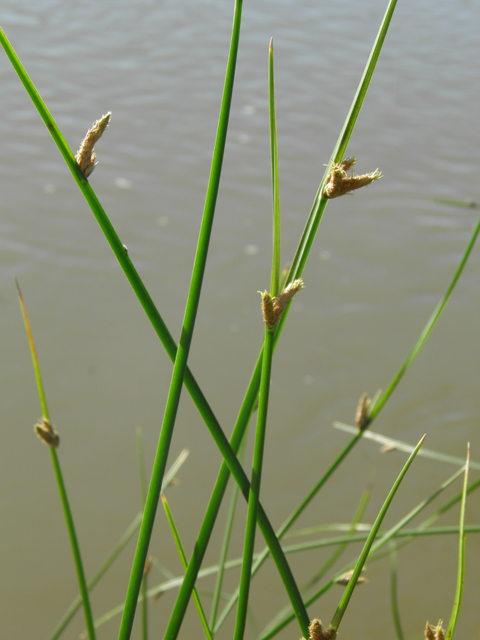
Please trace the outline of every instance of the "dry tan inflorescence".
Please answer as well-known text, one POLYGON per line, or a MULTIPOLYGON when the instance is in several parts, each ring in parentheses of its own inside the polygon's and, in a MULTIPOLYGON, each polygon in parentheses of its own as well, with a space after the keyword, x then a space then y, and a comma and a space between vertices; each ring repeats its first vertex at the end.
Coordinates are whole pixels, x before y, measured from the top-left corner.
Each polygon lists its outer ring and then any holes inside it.
POLYGON ((38 422, 34 427, 36 433, 39 438, 48 445, 53 448, 57 448, 59 445, 59 436, 58 432, 54 430, 50 422, 46 418, 42 418, 41 422, 38 422))
POLYGON ((75 157, 80 168, 86 177, 90 175, 96 165, 96 155, 94 151, 94 145, 102 135, 109 123, 111 116, 111 112, 109 112, 94 123, 88 132, 79 149, 75 157))
POLYGON ((445 640, 445 632, 442 626, 444 620, 439 620, 438 624, 437 626, 431 625, 427 622, 425 630, 425 636, 426 640, 445 640))
POLYGON ((356 411, 355 420, 355 424, 360 430, 364 430, 368 425, 370 421, 368 413, 370 405, 370 401, 365 392, 361 397, 356 411))
MULTIPOLYGON (((353 569, 346 572, 337 578, 335 581, 338 585, 343 586, 347 586, 353 575, 354 571, 353 569)), ((358 576, 356 584, 357 586, 364 583, 368 581, 364 576, 358 576)), ((362 573, 366 568, 367 567, 362 567, 362 573)))
POLYGON ((320 619, 313 619, 310 624, 308 628, 309 632, 309 640, 335 640, 337 634, 336 630, 332 628, 324 629, 320 619))
POLYGON ((379 179, 383 176, 378 169, 368 174, 348 176, 347 171, 353 167, 357 159, 353 157, 342 160, 340 163, 333 164, 326 179, 323 193, 325 197, 331 199, 344 195, 349 192, 370 184, 374 181, 379 179))
POLYGON ((262 297, 262 309, 264 322, 269 330, 273 330, 275 326, 280 319, 286 307, 296 293, 298 291, 304 288, 303 280, 298 279, 288 285, 279 296, 273 297, 267 291, 259 292, 262 297))

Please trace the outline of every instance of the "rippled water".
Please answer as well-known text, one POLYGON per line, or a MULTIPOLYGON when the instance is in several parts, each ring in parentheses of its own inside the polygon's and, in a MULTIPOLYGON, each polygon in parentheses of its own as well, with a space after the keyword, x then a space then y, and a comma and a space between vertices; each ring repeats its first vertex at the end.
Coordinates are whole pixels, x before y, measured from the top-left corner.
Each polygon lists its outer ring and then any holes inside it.
MULTIPOLYGON (((1 64, 0 274, 3 444, 2 451, 2 636, 46 637, 76 594, 75 577, 48 456, 30 430, 40 411, 14 284, 19 279, 30 316, 52 417, 61 435, 61 460, 90 576, 138 511, 140 503, 134 429, 142 426, 148 465, 152 461, 172 369, 83 199, 5 55, 1 64)), ((306 290, 297 297, 275 357, 263 497, 274 524, 282 522, 348 440, 330 426, 335 419, 351 423, 359 395, 387 387, 449 283, 476 223, 477 210, 447 207, 431 197, 479 201, 478 58, 478 9, 475 2, 412 0, 400 2, 347 153, 357 156, 359 172, 380 168, 385 177, 369 189, 329 203, 304 275, 306 290)), ((231 2, 34 2, 4 1, 0 23, 74 151, 92 122, 111 109, 112 122, 97 148, 99 164, 90 180, 175 338, 179 335, 210 165, 232 21, 231 2)), ((262 337, 258 290, 269 287, 271 203, 267 89, 267 53, 270 36, 274 37, 281 190, 283 261, 291 260, 334 144, 347 113, 385 9, 384 1, 318 3, 318 1, 245 3, 239 59, 226 155, 204 290, 189 363, 227 433, 231 431, 262 337)), ((478 384, 479 254, 476 248, 448 306, 425 348, 372 428, 413 444, 426 432, 428 448, 463 457, 468 440, 477 461, 479 401, 478 384)), ((421 634, 426 620, 449 619, 455 584, 456 539, 422 539, 400 554, 400 603, 405 635, 421 634)), ((365 486, 373 486, 373 497, 363 520, 371 523, 404 459, 400 453, 380 457, 374 444, 363 442, 299 522, 299 527, 351 519, 365 486)), ((189 554, 221 460, 186 393, 171 451, 172 460, 184 446, 192 450, 170 499, 189 554)), ((382 637, 389 626, 387 567, 384 561, 369 565, 369 583, 358 592, 342 625, 343 636, 382 637)), ((418 460, 395 501, 389 525, 442 483, 455 468, 418 460)), ((254 621, 261 629, 286 601, 274 568, 268 567, 252 589, 254 621)), ((123 600, 133 546, 93 595, 96 616, 123 600)), ((467 586, 458 632, 467 637, 475 628, 479 542, 468 537, 467 586)), ((182 573, 161 513, 151 553, 175 575, 182 573)), ((329 556, 320 551, 291 558, 301 583, 329 556)), ((339 590, 309 609, 310 615, 330 620, 339 598, 339 590)), ((169 595, 151 604, 152 623, 161 630, 173 599, 169 595)), ((116 618, 99 631, 99 638, 114 637, 120 620, 116 618)), ((241 507, 233 555, 240 554, 244 511, 241 507)), ((468 510, 470 522, 478 522, 478 499, 473 495, 468 510)), ((219 532, 205 563, 216 563, 219 532)), ((84 626, 80 616, 65 637, 74 637, 84 626)), ((299 637, 293 624, 279 638, 299 637)), ((233 589, 237 576, 230 576, 225 589, 233 589)), ((198 630, 194 612, 187 619, 198 630)), ((152 572, 152 585, 162 578, 152 572)))

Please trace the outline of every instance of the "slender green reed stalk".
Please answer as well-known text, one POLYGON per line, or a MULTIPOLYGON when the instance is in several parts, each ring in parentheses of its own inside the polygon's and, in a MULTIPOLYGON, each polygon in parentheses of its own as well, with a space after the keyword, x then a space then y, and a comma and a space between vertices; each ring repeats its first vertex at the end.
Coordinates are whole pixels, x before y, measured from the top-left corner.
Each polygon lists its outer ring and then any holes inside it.
POLYGON ((460 514, 459 548, 458 565, 457 584, 452 614, 446 636, 447 640, 452 640, 458 619, 463 593, 463 589, 465 569, 465 543, 466 539, 465 532, 465 521, 466 501, 468 485, 469 464, 470 456, 470 443, 468 445, 463 487, 460 514))
POLYGON ((401 623, 400 612, 399 614, 397 581, 398 575, 398 561, 396 545, 392 542, 389 546, 390 566, 390 599, 394 626, 396 633, 397 640, 404 640, 404 636, 401 623))
POLYGON ((247 523, 245 535, 245 542, 239 593, 234 640, 242 640, 244 636, 251 576, 259 499, 265 440, 267 415, 273 352, 273 331, 266 326, 263 353, 263 362, 260 395, 252 472, 248 505, 247 523))
MULTIPOLYGON (((262 372, 252 472, 249 496, 243 560, 240 582, 234 640, 243 640, 246 622, 254 549, 264 452, 270 386, 274 343, 273 325, 269 326, 267 317, 265 317, 265 332, 263 352, 262 372)), ((273 54, 273 40, 271 40, 269 50, 269 105, 271 146, 273 221, 273 252, 271 276, 271 294, 268 298, 270 303, 278 294, 280 271, 280 217, 278 156, 275 109, 273 54)), ((267 304, 267 291, 262 295, 265 309, 267 304)))
MULTIPOLYGON (((229 507, 220 553, 218 565, 218 572, 213 596, 209 626, 213 629, 215 625, 217 617, 219 603, 222 590, 223 579, 227 563, 227 558, 237 504, 239 491, 239 487, 236 483, 233 487, 229 507)), ((246 445, 246 438, 245 438, 239 451, 239 460, 242 461, 244 457, 246 445)))
MULTIPOLYGON (((180 536, 167 500, 164 493, 161 496, 167 519, 170 526, 177 549, 184 569, 186 570, 188 563, 186 555, 184 551, 180 536)), ((213 640, 213 637, 196 588, 193 591, 193 596, 197 609, 207 640, 213 640)))
MULTIPOLYGON (((136 432, 137 458, 137 462, 139 470, 139 477, 142 511, 144 512, 147 494, 147 486, 145 470, 142 429, 138 427, 136 432)), ((147 563, 142 580, 141 591, 141 634, 142 640, 148 640, 148 602, 147 595, 148 561, 147 563)))
POLYGON ((270 292, 272 297, 277 296, 279 292, 280 276, 280 268, 281 260, 280 255, 281 245, 280 222, 279 170, 278 165, 278 152, 275 99, 274 74, 273 38, 271 38, 269 48, 269 63, 268 67, 269 89, 269 109, 270 131, 271 168, 272 178, 272 186, 273 242, 272 264, 271 277, 271 285, 270 292))
POLYGON ((33 364, 42 413, 42 424, 36 426, 37 435, 49 446, 55 476, 58 488, 71 545, 84 612, 85 619, 89 640, 95 640, 96 637, 91 607, 81 554, 67 493, 56 449, 59 443, 59 436, 53 429, 50 419, 38 361, 32 333, 26 309, 19 286, 17 281, 17 289, 31 352, 33 364))
POLYGON ((219 186, 227 133, 240 33, 242 2, 236 1, 232 36, 224 89, 210 176, 190 288, 187 301, 180 340, 176 355, 169 392, 149 489, 132 569, 118 640, 128 640, 131 635, 140 586, 154 522, 168 455, 186 370, 188 357, 199 303, 219 186))
POLYGON ((349 527, 349 535, 346 540, 340 543, 338 547, 320 569, 319 571, 315 573, 302 590, 302 592, 309 591, 327 572, 338 560, 351 542, 351 538, 357 530, 357 527, 361 520, 368 504, 371 494, 370 488, 363 493, 363 494, 355 514, 349 527))
POLYGON ((330 624, 330 628, 337 631, 357 583, 358 579, 366 561, 385 515, 392 501, 394 496, 411 464, 416 456, 418 451, 424 442, 425 436, 423 436, 414 451, 409 458, 389 493, 386 500, 379 513, 355 567, 352 575, 346 587, 336 611, 330 624))

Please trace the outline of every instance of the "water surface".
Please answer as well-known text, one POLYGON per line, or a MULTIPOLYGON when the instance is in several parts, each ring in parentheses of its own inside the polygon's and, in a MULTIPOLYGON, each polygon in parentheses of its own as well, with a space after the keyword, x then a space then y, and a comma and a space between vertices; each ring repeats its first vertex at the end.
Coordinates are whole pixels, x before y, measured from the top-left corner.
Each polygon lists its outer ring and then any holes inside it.
MULTIPOLYGON (((61 462, 90 576, 140 509, 134 430, 142 426, 148 469, 153 459, 172 368, 90 212, 5 55, 1 64, 0 274, 3 442, 2 451, 2 636, 46 638, 78 590, 48 454, 30 429, 40 411, 13 279, 19 279, 31 319, 52 418, 61 434, 61 462)), ((478 129, 478 10, 474 2, 407 0, 400 2, 347 154, 356 156, 360 173, 379 167, 385 177, 371 188, 329 203, 304 274, 306 288, 295 301, 274 360, 263 500, 275 526, 281 523, 349 440, 331 427, 333 420, 352 422, 358 397, 386 386, 410 350, 451 279, 476 223, 477 211, 438 204, 431 197, 478 201, 479 134, 478 129)), ((176 340, 179 336, 210 165, 232 21, 232 2, 29 2, 3 2, 2 25, 74 152, 93 121, 111 109, 112 122, 97 148, 99 163, 90 181, 176 340)), ((228 142, 205 282, 190 359, 191 367, 225 430, 230 433, 262 340, 259 291, 270 286, 271 220, 267 77, 268 41, 274 37, 281 190, 283 261, 291 260, 320 181, 357 86, 386 6, 381 0, 322 2, 246 2, 228 142)), ((372 429, 413 444, 426 432, 428 448, 463 457, 469 440, 476 460, 480 406, 478 387, 479 254, 476 248, 448 307, 425 348, 372 429)), ((421 634, 426 620, 449 619, 456 576, 456 538, 423 539, 401 552, 399 595, 405 635, 421 634)), ((186 548, 190 554, 221 459, 186 392, 171 450, 171 460, 186 446, 192 451, 169 498, 186 548)), ((366 486, 374 491, 364 521, 371 522, 405 459, 402 453, 381 456, 376 446, 365 441, 350 456, 343 473, 337 474, 299 522, 300 527, 350 520, 366 486)), ((368 566, 369 583, 358 592, 342 625, 344 636, 383 637, 390 627, 387 560, 368 566)), ((388 524, 410 510, 455 471, 439 463, 418 460, 396 498, 388 524)), ((272 564, 253 584, 251 610, 260 630, 287 600, 272 564)), ((133 549, 132 545, 93 595, 96 616, 123 601, 133 549)), ((467 637, 475 630, 479 542, 468 537, 467 583, 458 633, 467 637)), ((151 553, 176 576, 182 573, 163 517, 160 513, 151 553)), ((301 584, 328 558, 327 551, 291 556, 292 566, 301 584)), ((152 627, 160 634, 175 596, 168 595, 151 604, 152 627)), ((308 611, 328 622, 341 594, 337 589, 308 611)), ((245 509, 241 505, 231 556, 241 553, 245 509)), ((98 638, 115 637, 119 622, 118 617, 100 629, 98 638)), ((216 562, 221 535, 217 532, 205 564, 216 562)), ((473 495, 468 508, 469 522, 478 522, 478 499, 473 495)), ((84 626, 80 615, 65 637, 76 637, 84 626)), ((299 637, 299 630, 292 624, 278 638, 299 637)), ((197 634, 198 624, 193 608, 187 619, 197 634)), ((232 618, 218 638, 231 638, 232 618)), ((238 575, 230 575, 225 588, 232 591, 238 575)), ((456 523, 456 513, 440 523, 456 523)), ((153 570, 151 584, 163 579, 153 570)))

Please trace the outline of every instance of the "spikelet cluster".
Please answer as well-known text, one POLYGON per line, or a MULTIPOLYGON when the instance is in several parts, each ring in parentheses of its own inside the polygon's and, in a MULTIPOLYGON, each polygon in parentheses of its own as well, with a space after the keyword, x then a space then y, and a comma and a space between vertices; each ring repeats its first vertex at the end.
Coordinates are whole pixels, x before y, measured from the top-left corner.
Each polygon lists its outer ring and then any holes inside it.
POLYGON ((59 445, 59 436, 58 432, 54 430, 50 422, 46 418, 42 418, 41 422, 38 422, 34 427, 36 433, 39 438, 48 445, 53 448, 57 448, 59 445))
POLYGON ((366 392, 361 396, 356 412, 355 419, 355 423, 359 430, 364 430, 368 425, 370 421, 369 414, 369 410, 371 402, 368 398, 366 392))
POLYGON ((262 309, 264 322, 269 330, 273 330, 275 326, 280 319, 286 307, 296 293, 298 291, 304 288, 303 280, 298 279, 288 285, 279 296, 273 297, 267 291, 261 292, 262 300, 262 309))
POLYGON ((309 634, 309 640, 335 640, 337 633, 335 629, 329 628, 325 630, 320 619, 313 619, 310 624, 308 628, 309 634))
POLYGON ((431 625, 427 622, 425 630, 425 636, 426 640, 445 640, 445 632, 442 626, 444 621, 440 619, 437 626, 431 625))
POLYGON ((93 147, 102 135, 109 123, 111 116, 111 112, 109 112, 94 123, 87 133, 75 157, 80 168, 86 177, 90 175, 96 165, 96 155, 93 147))
POLYGON ((357 175, 348 175, 347 171, 353 167, 357 159, 353 157, 342 160, 342 162, 333 164, 326 179, 324 189, 324 197, 331 199, 344 195, 349 192, 365 186, 382 177, 381 172, 377 169, 369 174, 357 175))

